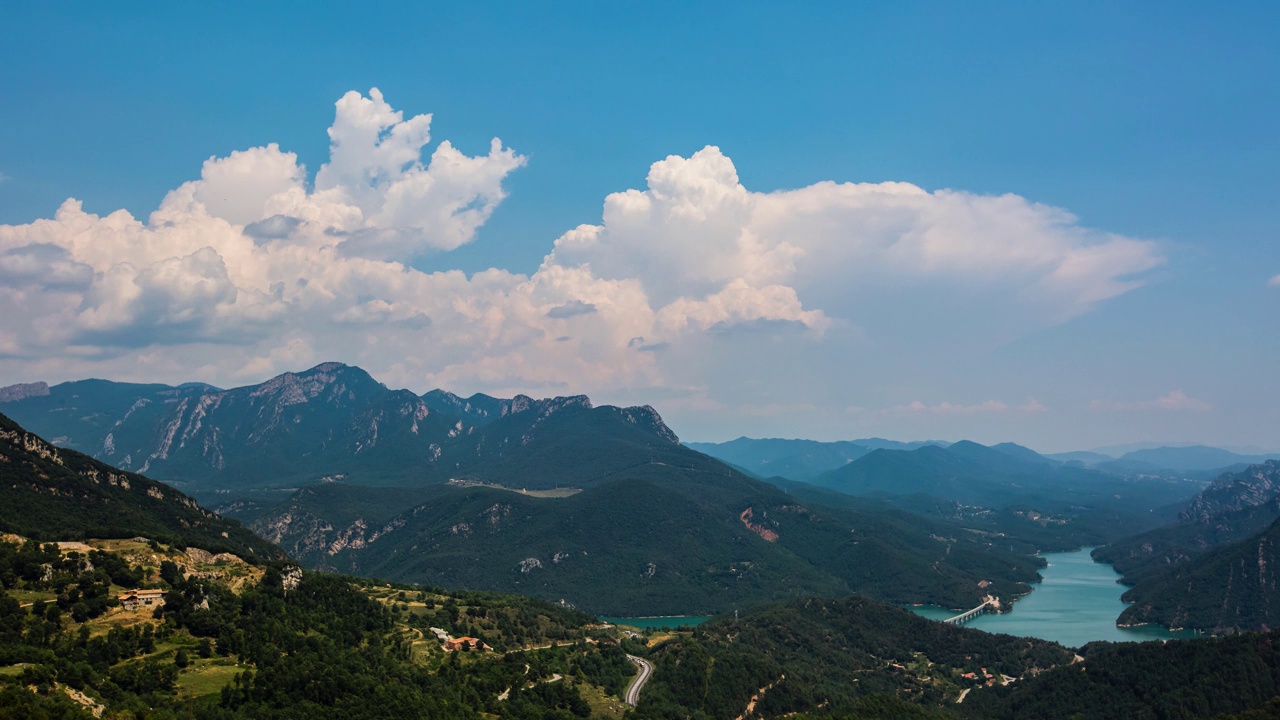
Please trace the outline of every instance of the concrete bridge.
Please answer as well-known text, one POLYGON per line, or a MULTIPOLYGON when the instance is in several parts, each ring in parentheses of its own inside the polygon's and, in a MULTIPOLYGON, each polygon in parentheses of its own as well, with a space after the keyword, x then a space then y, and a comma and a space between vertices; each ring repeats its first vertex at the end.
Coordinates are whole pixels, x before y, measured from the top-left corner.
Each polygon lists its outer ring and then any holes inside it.
POLYGON ((998 611, 1000 604, 998 598, 988 595, 980 605, 960 614, 942 621, 949 624, 962 625, 983 613, 998 611))

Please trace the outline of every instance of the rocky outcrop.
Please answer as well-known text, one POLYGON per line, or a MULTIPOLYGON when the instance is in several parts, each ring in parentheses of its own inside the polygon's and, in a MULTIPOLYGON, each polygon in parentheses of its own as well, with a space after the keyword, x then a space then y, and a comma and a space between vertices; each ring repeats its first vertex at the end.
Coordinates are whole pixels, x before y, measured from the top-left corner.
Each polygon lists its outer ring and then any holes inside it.
POLYGON ((50 395, 50 389, 47 383, 43 382, 35 382, 37 383, 17 384, 0 388, 0 403, 15 402, 34 397, 44 397, 50 395))
POLYGON ((648 405, 623 408, 621 412, 628 422, 641 425, 645 427, 664 439, 674 444, 679 444, 679 438, 665 423, 657 411, 648 405))
POLYGON ((358 518, 344 527, 336 527, 332 524, 311 514, 295 509, 252 523, 252 529, 262 537, 286 549, 289 554, 300 559, 313 559, 328 558, 347 550, 362 550, 380 538, 403 527, 407 521, 406 517, 396 517, 378 527, 371 528, 366 520, 358 518))

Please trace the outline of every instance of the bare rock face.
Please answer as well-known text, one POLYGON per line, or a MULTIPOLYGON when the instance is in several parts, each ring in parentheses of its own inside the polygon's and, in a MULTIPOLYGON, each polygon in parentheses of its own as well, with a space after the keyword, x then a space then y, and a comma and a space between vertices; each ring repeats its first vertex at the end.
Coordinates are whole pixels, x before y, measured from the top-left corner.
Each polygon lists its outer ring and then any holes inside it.
POLYGON ((44 397, 50 395, 50 389, 47 383, 41 382, 11 385, 0 389, 0 403, 15 402, 29 398, 36 397, 44 397))
POLYGON ((302 568, 297 566, 290 566, 282 572, 282 586, 285 592, 291 591, 296 589, 302 580, 303 574, 302 568))
POLYGON ((629 407, 622 409, 623 416, 630 422, 648 427, 661 437, 674 444, 679 444, 679 438, 665 423, 659 414, 652 406, 645 405, 643 406, 629 407))
POLYGON ((58 450, 35 435, 18 429, 6 429, 0 428, 0 442, 8 443, 17 453, 28 453, 43 459, 62 465, 62 461, 58 456, 58 450))
MULTIPOLYGON (((250 487, 301 487, 339 479, 357 485, 406 486, 472 476, 538 489, 593 480, 653 458, 648 455, 678 448, 679 439, 652 407, 595 407, 585 394, 538 399, 524 394, 505 399, 477 393, 465 399, 439 389, 420 396, 408 390, 390 389, 359 368, 329 361, 300 372, 286 372, 259 384, 227 389, 192 383, 174 387, 92 380, 7 387, 5 397, 28 399, 6 407, 22 413, 16 420, 40 427, 56 446, 88 453, 121 469, 176 483, 189 492, 250 487), (548 452, 561 455, 577 453, 563 468, 580 474, 569 478, 536 478, 527 486, 523 471, 498 467, 504 463, 535 462, 548 452), (592 434, 587 446, 565 438, 574 435, 592 434)), ((339 538, 340 528, 314 529, 342 545, 372 541, 376 528, 349 528, 350 539, 339 538)))
POLYGON ((1270 460, 1265 463, 1254 465, 1241 472, 1225 474, 1219 477, 1207 488, 1195 497, 1179 517, 1184 522, 1196 522, 1205 523, 1222 514, 1264 504, 1280 496, 1280 461, 1270 460))

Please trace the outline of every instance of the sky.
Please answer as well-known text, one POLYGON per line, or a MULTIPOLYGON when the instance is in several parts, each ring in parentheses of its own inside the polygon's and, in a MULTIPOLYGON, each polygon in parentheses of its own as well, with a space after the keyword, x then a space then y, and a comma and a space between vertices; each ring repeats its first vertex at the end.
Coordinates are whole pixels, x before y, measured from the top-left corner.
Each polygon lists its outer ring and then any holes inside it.
POLYGON ((653 405, 684 440, 715 441, 747 436, 1012 441, 1050 452, 1147 441, 1280 449, 1280 264, 1276 211, 1280 172, 1280 5, 1242 2, 1214 8, 1188 3, 488 3, 481 7, 299 2, 255 5, 50 3, 5 8, 0 40, 0 384, 102 377, 120 381, 246 385, 333 359, 360 366, 391 387, 542 396, 587 393, 598 403, 653 405))

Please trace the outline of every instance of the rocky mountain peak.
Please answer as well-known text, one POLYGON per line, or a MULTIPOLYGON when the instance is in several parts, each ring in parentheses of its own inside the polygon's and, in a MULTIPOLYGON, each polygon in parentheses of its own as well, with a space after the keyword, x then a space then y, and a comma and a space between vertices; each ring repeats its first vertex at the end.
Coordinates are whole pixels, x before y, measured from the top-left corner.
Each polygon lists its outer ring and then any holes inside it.
POLYGON ((587 395, 561 396, 536 400, 526 395, 520 394, 510 400, 503 409, 502 415, 513 415, 533 410, 541 417, 547 417, 556 412, 570 408, 592 409, 593 405, 587 395))
POLYGON ((502 415, 517 414, 527 411, 533 404, 535 399, 523 394, 516 394, 503 409, 502 415))
POLYGON ((356 386, 367 385, 380 388, 384 387, 361 369, 336 362, 326 362, 299 373, 287 372, 277 376, 253 388, 250 394, 252 398, 274 398, 283 406, 305 403, 325 393, 339 396, 356 386))

